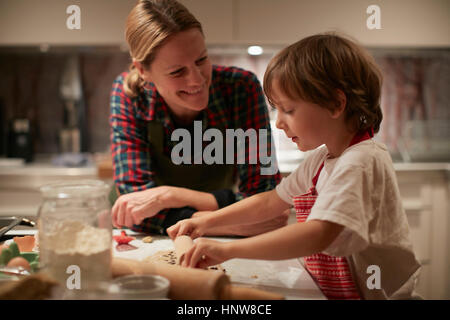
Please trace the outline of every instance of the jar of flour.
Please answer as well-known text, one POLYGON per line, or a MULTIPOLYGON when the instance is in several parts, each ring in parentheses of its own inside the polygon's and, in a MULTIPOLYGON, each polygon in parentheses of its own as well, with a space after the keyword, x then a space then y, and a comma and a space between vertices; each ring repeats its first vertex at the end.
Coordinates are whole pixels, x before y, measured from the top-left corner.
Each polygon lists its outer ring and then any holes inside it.
POLYGON ((59 282, 63 288, 70 290, 95 290, 103 283, 111 279, 112 241, 112 231, 110 209, 110 205, 108 200, 109 186, 101 181, 90 180, 51 184, 41 187, 43 199, 38 215, 40 261, 39 266, 40 270, 46 273, 59 282))

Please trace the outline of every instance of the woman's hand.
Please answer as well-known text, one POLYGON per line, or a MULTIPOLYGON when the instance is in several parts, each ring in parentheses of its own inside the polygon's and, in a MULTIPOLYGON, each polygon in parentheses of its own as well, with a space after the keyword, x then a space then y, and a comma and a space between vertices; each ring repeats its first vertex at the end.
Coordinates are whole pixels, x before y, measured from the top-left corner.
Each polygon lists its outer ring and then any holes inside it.
POLYGON ((231 258, 229 255, 229 250, 227 250, 227 243, 201 238, 195 242, 193 247, 186 252, 183 257, 181 264, 184 267, 201 268, 205 268, 219 264, 231 258))
POLYGON ((167 208, 174 208, 181 207, 185 205, 179 197, 180 193, 175 190, 178 188, 167 186, 160 186, 119 196, 112 209, 112 222, 114 227, 120 228, 124 226, 130 228, 135 224, 138 225, 146 218, 153 217, 160 211, 167 208))
POLYGON ((207 215, 203 216, 205 217, 200 216, 182 220, 177 222, 177 223, 170 227, 166 230, 170 238, 173 240, 178 236, 187 235, 193 239, 204 236, 207 228, 207 218, 206 220, 207 215))

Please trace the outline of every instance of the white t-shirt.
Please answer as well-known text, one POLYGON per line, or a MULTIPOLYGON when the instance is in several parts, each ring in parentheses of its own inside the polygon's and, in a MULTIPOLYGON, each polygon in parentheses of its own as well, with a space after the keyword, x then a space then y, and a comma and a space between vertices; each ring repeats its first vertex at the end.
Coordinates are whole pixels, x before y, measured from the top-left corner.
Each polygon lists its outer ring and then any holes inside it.
POLYGON ((337 158, 329 159, 327 147, 323 146, 311 152, 295 171, 281 181, 276 190, 279 196, 288 203, 293 205, 292 197, 306 193, 312 185, 312 180, 323 161, 324 166, 320 174, 316 188, 318 196, 307 220, 325 220, 345 226, 334 242, 323 252, 330 255, 347 257, 352 274, 360 293, 364 299, 411 298, 420 266, 415 257, 410 238, 408 222, 403 209, 396 177, 391 158, 385 146, 372 140, 366 140, 348 148, 337 158), (373 265, 377 266, 376 270, 368 267, 373 265), (376 287, 377 283, 381 283, 381 289, 376 287), (376 273, 380 274, 378 282, 376 273))

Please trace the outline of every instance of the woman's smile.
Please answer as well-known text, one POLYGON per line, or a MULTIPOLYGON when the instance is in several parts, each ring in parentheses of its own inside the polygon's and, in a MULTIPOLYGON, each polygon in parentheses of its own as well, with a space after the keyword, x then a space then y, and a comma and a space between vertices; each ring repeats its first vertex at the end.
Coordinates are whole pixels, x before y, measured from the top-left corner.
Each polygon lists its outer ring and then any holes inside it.
POLYGON ((205 85, 203 86, 195 89, 181 90, 180 89, 180 93, 189 97, 196 97, 206 93, 205 92, 206 87, 205 85))

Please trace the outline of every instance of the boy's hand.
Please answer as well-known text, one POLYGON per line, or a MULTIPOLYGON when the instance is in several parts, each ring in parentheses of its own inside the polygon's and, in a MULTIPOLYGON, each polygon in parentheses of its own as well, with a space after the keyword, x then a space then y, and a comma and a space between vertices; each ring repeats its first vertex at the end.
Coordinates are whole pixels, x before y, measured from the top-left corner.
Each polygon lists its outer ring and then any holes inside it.
POLYGON ((229 259, 226 248, 226 243, 221 242, 202 238, 196 241, 193 247, 184 254, 181 264, 183 267, 200 268, 206 269, 205 268, 219 264, 229 259))
POLYGON ((200 237, 204 235, 206 230, 205 219, 201 217, 196 217, 192 218, 179 221, 174 225, 170 227, 166 230, 170 238, 174 240, 177 236, 186 235, 194 239, 200 237))

